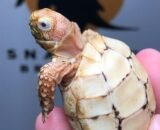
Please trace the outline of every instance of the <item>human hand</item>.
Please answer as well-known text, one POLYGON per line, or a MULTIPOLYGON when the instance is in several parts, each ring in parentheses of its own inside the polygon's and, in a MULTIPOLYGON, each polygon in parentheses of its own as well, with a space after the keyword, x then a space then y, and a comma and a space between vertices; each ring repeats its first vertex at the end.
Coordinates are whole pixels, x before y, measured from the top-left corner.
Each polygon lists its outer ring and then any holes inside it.
MULTIPOLYGON (((160 52, 157 51, 152 49, 147 49, 140 51, 137 55, 137 57, 142 64, 143 64, 147 71, 149 75, 150 80, 153 87, 156 99, 157 105, 156 113, 153 117, 150 125, 149 130, 160 130, 160 114, 157 113, 160 113, 160 52)), ((40 114, 37 118, 35 126, 35 130, 72 130, 72 129, 68 122, 67 117, 66 117, 62 108, 55 107, 51 113, 49 114, 48 118, 44 124, 42 121, 42 115, 40 114)))
POLYGON ((156 109, 156 113, 153 117, 150 125, 149 130, 160 130, 160 52, 157 51, 153 49, 147 49, 140 51, 137 55, 137 57, 139 60, 143 65, 146 69, 149 75, 150 80, 153 87, 154 92, 156 100, 157 107, 156 109))

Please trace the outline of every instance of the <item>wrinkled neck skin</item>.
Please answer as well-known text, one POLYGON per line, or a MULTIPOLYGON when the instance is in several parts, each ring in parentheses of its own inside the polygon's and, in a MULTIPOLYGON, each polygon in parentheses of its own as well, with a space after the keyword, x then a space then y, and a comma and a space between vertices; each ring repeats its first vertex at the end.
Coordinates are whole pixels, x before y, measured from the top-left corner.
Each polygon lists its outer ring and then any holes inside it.
POLYGON ((62 45, 57 49, 54 51, 54 55, 57 57, 61 57, 69 59, 75 58, 77 56, 82 52, 84 46, 84 42, 82 36, 82 35, 79 28, 77 24, 73 22, 70 23, 72 24, 71 31, 66 38, 62 41, 62 45))

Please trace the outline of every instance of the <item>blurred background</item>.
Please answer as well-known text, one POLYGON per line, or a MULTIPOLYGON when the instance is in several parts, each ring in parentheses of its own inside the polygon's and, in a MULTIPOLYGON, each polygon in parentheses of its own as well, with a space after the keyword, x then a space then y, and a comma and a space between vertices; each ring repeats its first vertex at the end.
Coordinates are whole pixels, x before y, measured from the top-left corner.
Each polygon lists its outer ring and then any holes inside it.
MULTIPOLYGON (((37 74, 40 66, 50 61, 50 57, 36 44, 30 32, 28 24, 30 12, 39 8, 49 7, 50 8, 55 9, 62 13, 71 20, 78 22, 82 30, 86 29, 87 27, 92 28, 104 35, 119 39, 128 44, 135 52, 145 48, 154 48, 160 51, 160 7, 159 9, 160 1, 158 0, 119 0, 51 0, 7 0, 1 1, 0 8, 0 71, 1 75, 0 76, 0 130, 34 130, 34 124, 37 116, 40 112, 40 110, 37 93, 37 74)), ((63 106, 59 92, 57 88, 56 105, 63 106)))

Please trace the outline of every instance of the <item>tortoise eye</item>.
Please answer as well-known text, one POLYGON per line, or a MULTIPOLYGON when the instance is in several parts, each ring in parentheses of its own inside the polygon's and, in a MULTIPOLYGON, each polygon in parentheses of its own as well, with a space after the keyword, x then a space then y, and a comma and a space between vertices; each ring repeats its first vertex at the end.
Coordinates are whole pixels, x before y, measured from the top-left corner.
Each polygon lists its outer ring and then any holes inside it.
POLYGON ((50 19, 46 17, 43 17, 39 19, 38 22, 38 28, 43 31, 47 31, 51 30, 52 26, 51 20, 50 19))

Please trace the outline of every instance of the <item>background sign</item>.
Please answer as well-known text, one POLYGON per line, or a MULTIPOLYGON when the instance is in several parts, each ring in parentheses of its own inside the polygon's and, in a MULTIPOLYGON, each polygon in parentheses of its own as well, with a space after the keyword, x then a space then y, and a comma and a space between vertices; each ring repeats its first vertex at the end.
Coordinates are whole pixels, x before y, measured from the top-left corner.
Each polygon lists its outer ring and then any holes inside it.
POLYGON ((83 30, 87 27, 102 27, 110 29, 123 30, 130 30, 130 28, 114 25, 111 23, 110 22, 116 15, 119 11, 123 4, 123 0, 86 0, 77 0, 79 1, 71 0, 66 0, 68 1, 60 0, 35 0, 34 2, 31 0, 17 0, 17 6, 21 6, 25 1, 27 5, 31 12, 38 9, 45 8, 50 8, 55 10, 61 13, 68 18, 73 21, 77 22, 81 29, 83 30))
MULTIPOLYGON (((37 4, 32 4, 33 7, 29 6, 29 0, 28 3, 19 4, 22 6, 16 7, 15 5, 17 1, 5 0, 6 1, 1 1, 0 8, 1 9, 0 14, 1 19, 0 20, 0 79, 0 130, 34 130, 34 124, 36 117, 40 111, 37 93, 37 71, 39 67, 43 64, 47 63, 50 59, 48 55, 36 44, 30 32, 28 24, 30 13, 28 7, 32 10, 40 7, 37 0, 34 1, 32 0, 33 3, 37 1, 37 4)), ((160 6, 160 1, 156 0, 148 1, 150 0, 126 0, 122 1, 118 0, 112 0, 114 2, 110 4, 111 0, 98 0, 100 1, 91 1, 88 4, 84 1, 81 5, 81 10, 86 8, 90 9, 94 9, 92 3, 97 2, 96 6, 96 11, 92 11, 94 16, 99 17, 97 18, 105 23, 105 27, 99 24, 95 24, 93 19, 85 20, 85 24, 81 27, 83 28, 88 23, 98 26, 97 31, 105 35, 119 39, 126 42, 131 48, 135 50, 139 50, 145 48, 151 47, 160 50, 160 24, 160 11, 159 4, 160 6), (127 28, 128 29, 111 28, 107 25, 111 25, 115 27, 127 28), (110 11, 113 10, 112 14, 110 11), (110 6, 115 5, 117 6, 110 6), (84 8, 82 7, 87 6, 84 8)), ((71 12, 75 12, 73 9, 78 6, 72 3, 68 2, 68 5, 60 2, 64 9, 65 4, 69 8, 71 12)), ((56 102, 57 105, 61 105, 60 95, 61 94, 57 93, 56 102)), ((55 3, 51 7, 57 9, 61 6, 55 6, 55 3)), ((82 16, 86 13, 84 11, 81 16, 82 16)), ((53 2, 58 1, 56 0, 52 0, 53 2)), ((42 3, 41 7, 44 5, 42 3)))

